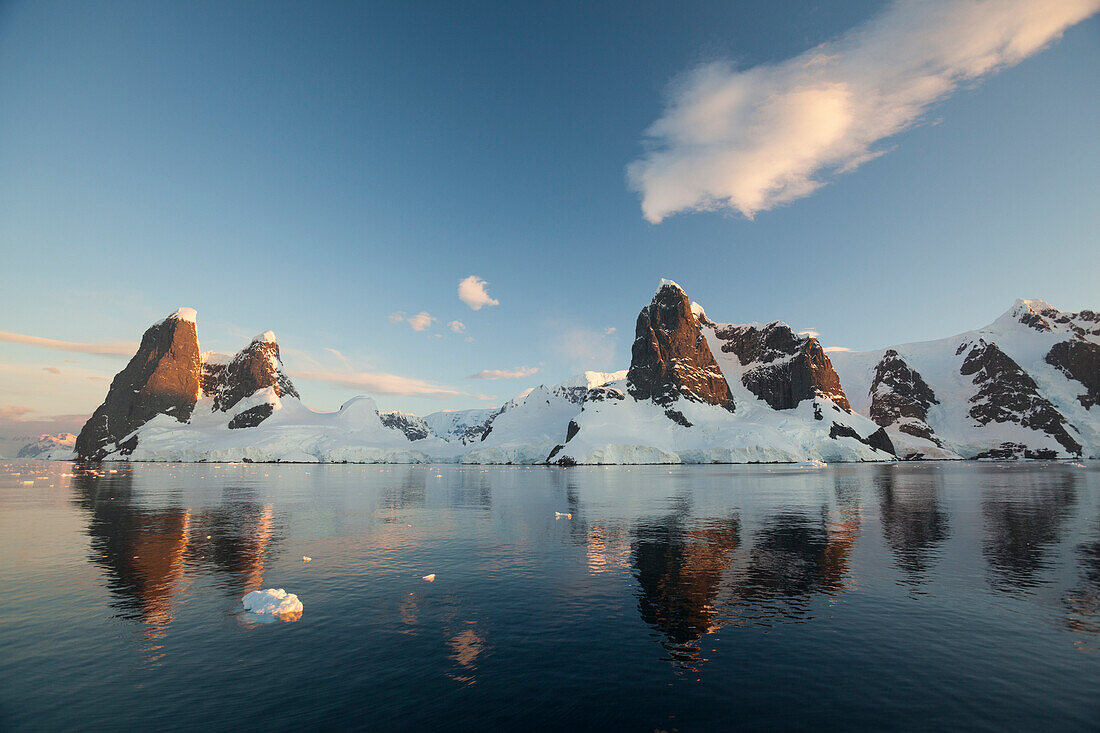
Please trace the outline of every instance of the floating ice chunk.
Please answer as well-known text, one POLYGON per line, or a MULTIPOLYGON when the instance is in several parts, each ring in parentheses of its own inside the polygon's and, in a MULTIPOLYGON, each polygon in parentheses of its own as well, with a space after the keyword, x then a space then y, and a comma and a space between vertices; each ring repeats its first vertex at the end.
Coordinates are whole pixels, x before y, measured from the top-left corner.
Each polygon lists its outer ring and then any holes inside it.
POLYGON ((308 563, 312 561, 312 557, 302 555, 302 559, 303 563, 308 563))
POLYGON ((269 589, 261 591, 254 591, 249 593, 241 599, 245 610, 255 614, 279 616, 298 616, 303 612, 303 605, 296 595, 287 593, 284 589, 269 589))
POLYGON ((813 460, 802 462, 798 462, 792 465, 801 468, 820 468, 827 467, 827 463, 823 461, 815 459, 811 459, 813 460))
POLYGON ((572 514, 570 513, 555 512, 555 519, 565 518, 568 519, 572 519, 572 514))
POLYGON ((436 574, 435 573, 431 573, 422 577, 422 580, 429 582, 433 582, 436 578, 436 574))

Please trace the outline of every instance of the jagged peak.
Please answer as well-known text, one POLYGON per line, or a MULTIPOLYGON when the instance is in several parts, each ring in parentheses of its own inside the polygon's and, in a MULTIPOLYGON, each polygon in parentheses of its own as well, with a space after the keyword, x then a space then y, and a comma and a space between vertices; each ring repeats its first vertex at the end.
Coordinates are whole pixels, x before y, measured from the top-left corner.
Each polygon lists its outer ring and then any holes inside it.
POLYGON ((156 325, 160 325, 170 320, 185 322, 196 323, 197 319, 197 313, 196 309, 188 307, 180 307, 174 312, 163 319, 158 321, 156 325))
POLYGON ((667 278, 662 278, 660 281, 659 286, 656 292, 659 293, 666 288, 673 289, 681 293, 685 293, 684 289, 676 282, 667 278))
POLYGON ((256 336, 252 339, 251 343, 276 343, 276 337, 274 331, 268 330, 256 336))

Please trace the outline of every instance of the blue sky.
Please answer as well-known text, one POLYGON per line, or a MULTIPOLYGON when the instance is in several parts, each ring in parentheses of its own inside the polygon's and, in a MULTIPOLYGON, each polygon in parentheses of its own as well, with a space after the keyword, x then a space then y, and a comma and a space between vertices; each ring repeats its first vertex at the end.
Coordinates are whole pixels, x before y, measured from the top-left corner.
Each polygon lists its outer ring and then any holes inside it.
MULTIPOLYGON (((1064 309, 1100 308, 1097 233, 1100 229, 1100 19, 1067 20, 1065 33, 990 70, 957 76, 956 88, 933 97, 901 131, 877 139, 897 95, 868 104, 863 93, 897 71, 873 51, 875 43, 894 45, 890 20, 906 7, 878 2, 545 3, 0 3, 0 331, 94 345, 138 340, 145 327, 183 305, 197 308, 202 348, 233 352, 266 328, 277 332, 288 369, 332 377, 298 381, 306 404, 331 410, 358 391, 372 391, 382 408, 418 412, 493 405, 538 382, 557 382, 584 369, 626 368, 636 315, 664 276, 675 279, 719 321, 782 321, 819 332, 823 344, 861 349, 943 336, 987 324, 1020 297, 1043 298, 1064 309), (776 127, 762 103, 746 103, 741 127, 722 119, 703 147, 688 151, 675 134, 696 134, 701 67, 724 85, 749 85, 749 99, 773 100, 821 43, 855 90, 840 97, 853 111, 876 156, 864 162, 859 144, 810 169, 825 186, 745 215, 744 197, 721 202, 729 163, 738 192, 747 149, 758 160, 798 147, 788 139, 758 139, 776 127), (661 179, 678 193, 710 175, 712 201, 665 212, 657 225, 642 216, 646 192, 626 171, 656 149, 685 164, 687 181, 661 179), (483 279, 496 305, 473 310, 457 297, 458 282, 471 275, 483 279), (420 332, 392 315, 423 313, 434 319, 420 332), (526 373, 515 379, 469 379, 483 370, 526 373), (392 394, 347 385, 363 374, 368 385, 394 385, 392 394), (679 133, 653 136, 658 119, 679 133)), ((9 341, 0 354, 0 419, 88 414, 125 359, 9 341)), ((1024 9, 1054 0, 1018 0, 1024 9)))

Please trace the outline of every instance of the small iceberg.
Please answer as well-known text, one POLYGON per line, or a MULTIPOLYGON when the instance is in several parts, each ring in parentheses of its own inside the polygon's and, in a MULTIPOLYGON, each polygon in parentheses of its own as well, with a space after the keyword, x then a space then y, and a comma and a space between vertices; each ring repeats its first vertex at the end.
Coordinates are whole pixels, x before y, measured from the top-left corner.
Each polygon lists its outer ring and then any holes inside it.
POLYGON ((555 512, 555 519, 566 518, 572 520, 572 514, 570 513, 555 512))
POLYGON ((242 600, 245 611, 259 615, 277 616, 286 620, 295 620, 301 616, 303 611, 303 605, 296 595, 288 593, 283 589, 267 589, 262 591, 254 591, 245 595, 242 600))
POLYGON ((431 573, 422 577, 422 580, 429 582, 433 582, 436 578, 436 574, 435 573, 431 573))
POLYGON ((305 563, 310 563, 313 559, 309 556, 302 555, 302 562, 305 563))

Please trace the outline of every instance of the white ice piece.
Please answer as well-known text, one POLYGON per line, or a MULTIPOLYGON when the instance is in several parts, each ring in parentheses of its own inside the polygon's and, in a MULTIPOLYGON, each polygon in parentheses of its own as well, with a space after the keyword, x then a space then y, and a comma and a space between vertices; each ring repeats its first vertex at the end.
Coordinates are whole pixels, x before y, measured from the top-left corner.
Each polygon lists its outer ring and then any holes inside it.
POLYGON ((245 610, 254 614, 280 616, 301 614, 304 606, 296 595, 288 593, 283 589, 269 589, 261 591, 254 591, 247 594, 241 599, 245 610))

